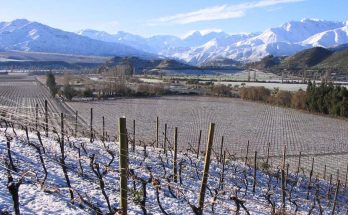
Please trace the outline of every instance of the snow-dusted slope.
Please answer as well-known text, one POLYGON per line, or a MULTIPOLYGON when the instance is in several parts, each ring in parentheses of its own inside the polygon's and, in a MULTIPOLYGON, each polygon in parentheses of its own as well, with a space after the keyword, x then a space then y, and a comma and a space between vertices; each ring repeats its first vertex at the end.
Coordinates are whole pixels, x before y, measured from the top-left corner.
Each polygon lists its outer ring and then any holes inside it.
POLYGON ((348 41, 348 25, 344 26, 344 27, 326 31, 316 34, 310 37, 302 42, 303 45, 317 46, 326 47, 326 48, 339 45, 346 44, 348 41))
POLYGON ((31 22, 25 19, 21 19, 10 22, 4 22, 0 23, 0 49, 7 50, 29 51, 73 54, 92 55, 146 55, 145 53, 123 44, 106 42, 98 40, 95 40, 72 33, 53 28, 36 22, 31 22))
MULTIPOLYGON (((106 214, 112 210, 114 215, 116 209, 120 208, 119 159, 119 144, 114 142, 106 142, 96 141, 91 144, 87 138, 81 138, 65 137, 65 164, 60 163, 61 154, 60 145, 55 134, 51 133, 49 138, 42 136, 42 145, 35 133, 29 133, 29 144, 25 132, 15 128, 16 134, 10 129, 0 128, 0 213, 13 213, 13 202, 7 186, 9 185, 8 176, 10 172, 16 184, 23 177, 23 182, 19 187, 19 208, 22 214, 106 214), (13 160, 15 171, 11 170, 11 166, 5 164, 9 152, 13 160), (47 170, 46 179, 38 148, 42 152, 41 157, 47 170), (97 177, 95 168, 100 168, 99 174, 103 182, 97 177), (62 165, 66 168, 68 176, 63 175, 62 165), (74 201, 70 200, 69 189, 73 193, 74 201), (71 189, 67 186, 66 177, 69 177, 71 189), (6 136, 11 138, 8 149, 6 136), (100 189, 101 185, 105 193, 100 189), (107 198, 110 204, 108 208, 107 198)), ((194 154, 188 153, 178 154, 178 165, 179 171, 177 184, 172 180, 173 156, 171 150, 166 156, 162 150, 151 147, 144 148, 139 146, 135 151, 129 150, 128 205, 129 214, 192 214, 197 206, 204 162, 202 156, 197 159, 194 154)), ((205 197, 203 214, 237 214, 237 202, 242 203, 241 214, 246 214, 246 209, 250 215, 270 214, 273 206, 275 211, 279 212, 281 207, 281 183, 279 169, 264 167, 255 171, 256 177, 255 192, 253 192, 254 178, 254 169, 239 162, 228 159, 223 167, 212 155, 205 197)), ((313 177, 310 184, 307 177, 303 175, 298 176, 290 173, 287 177, 285 205, 286 214, 319 214, 320 210, 325 214, 331 214, 334 200, 336 185, 313 177)), ((346 214, 347 207, 348 190, 341 186, 337 198, 335 214, 346 214)))

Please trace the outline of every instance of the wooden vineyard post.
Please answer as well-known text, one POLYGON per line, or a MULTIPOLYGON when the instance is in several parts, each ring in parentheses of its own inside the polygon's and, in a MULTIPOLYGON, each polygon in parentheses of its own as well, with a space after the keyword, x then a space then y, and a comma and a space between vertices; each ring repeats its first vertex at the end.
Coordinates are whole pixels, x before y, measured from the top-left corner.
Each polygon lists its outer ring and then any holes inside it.
POLYGON ((120 195, 120 204, 122 215, 126 215, 127 213, 127 183, 128 163, 128 149, 126 123, 126 118, 122 117, 120 118, 119 119, 119 129, 120 153, 119 151, 120 157, 119 163, 120 167, 120 190, 121 188, 120 195))
POLYGON ((285 197, 286 199, 286 194, 285 179, 286 181, 285 176, 285 171, 286 155, 286 145, 284 145, 283 154, 282 164, 281 173, 281 181, 282 197, 282 203, 281 208, 282 206, 282 212, 285 213, 286 204, 285 197))
POLYGON ((300 170, 301 162, 301 157, 302 153, 300 152, 299 151, 298 165, 297 169, 296 176, 298 176, 300 170))
POLYGON ((77 130, 78 116, 78 111, 76 111, 75 116, 75 139, 77 136, 77 130))
POLYGON ((224 136, 221 137, 220 153, 219 159, 220 163, 222 163, 223 157, 223 152, 224 140, 224 136))
POLYGON ((135 152, 135 145, 136 141, 135 136, 135 131, 136 127, 135 124, 135 120, 133 120, 133 140, 132 147, 132 151, 135 152))
POLYGON ((220 181, 220 189, 223 190, 224 176, 225 167, 226 159, 226 152, 224 149, 222 164, 222 171, 220 181))
POLYGON ((177 127, 175 127, 174 132, 174 150, 173 171, 173 179, 176 184, 177 182, 177 145, 178 131, 177 127))
POLYGON ((38 107, 39 109, 38 104, 36 104, 35 111, 35 125, 37 131, 38 129, 38 107))
POLYGON ((200 150, 201 140, 202 134, 202 130, 200 130, 199 135, 198 143, 197 152, 197 160, 199 158, 200 150))
POLYGON ((309 191, 311 187, 313 173, 314 163, 314 157, 312 157, 312 161, 310 173, 309 178, 307 189, 307 199, 309 199, 309 191))
POLYGON ((103 115, 102 120, 102 141, 105 142, 105 118, 103 115))
POLYGON ((346 189, 347 187, 348 173, 348 164, 347 162, 347 166, 345 178, 345 185, 344 185, 346 189))
POLYGON ((65 159, 65 151, 64 146, 65 148, 64 141, 64 115, 65 114, 61 113, 61 139, 60 143, 61 157, 62 157, 60 162, 63 169, 63 171, 66 181, 68 188, 69 186, 69 191, 71 199, 72 200, 74 199, 73 190, 71 188, 70 179, 69 181, 68 173, 66 168, 65 159))
POLYGON ((245 159, 245 165, 247 165, 248 161, 249 145, 249 141, 248 139, 247 145, 247 149, 245 159))
POLYGON ((167 140, 167 124, 165 124, 164 131, 164 139, 163 146, 164 152, 167 156, 166 144, 167 140))
POLYGON ((336 182, 340 181, 339 180, 339 169, 337 169, 336 177, 337 176, 336 182))
POLYGON ((267 156, 266 161, 267 167, 269 163, 270 149, 270 142, 268 142, 267 151, 267 156))
POLYGON ((257 163, 257 151, 255 151, 254 158, 254 166, 253 181, 253 193, 255 193, 256 185, 256 177, 257 163))
POLYGON ((208 140, 205 156, 205 161, 202 179, 200 190, 199 199, 199 214, 202 214, 203 212, 204 205, 204 201, 208 176, 210 164, 210 159, 213 142, 215 125, 214 123, 211 123, 209 127, 208 140))
POLYGON ((90 111, 90 141, 92 144, 93 140, 93 108, 91 108, 90 111))
POLYGON ((337 181, 337 186, 335 194, 333 207, 332 210, 331 215, 334 215, 335 214, 335 210, 337 202, 337 198, 339 190, 340 184, 340 180, 337 181))
POLYGON ((287 163, 286 165, 286 169, 285 182, 285 187, 289 186, 288 185, 288 181, 289 169, 289 165, 291 164, 287 163))
POLYGON ((326 165, 325 163, 324 168, 323 179, 326 180, 326 165))
POLYGON ((159 145, 159 118, 157 115, 156 120, 156 146, 158 149, 159 145))
MULTIPOLYGON (((61 147, 64 148, 64 116, 62 112, 61 115, 61 147)), ((64 151, 62 148, 62 156, 64 156, 64 151)))
POLYGON ((46 99, 45 101, 45 127, 46 137, 48 137, 48 103, 46 99))
POLYGON ((329 183, 329 188, 327 194, 327 200, 330 204, 331 200, 331 193, 332 179, 332 174, 330 174, 329 183))

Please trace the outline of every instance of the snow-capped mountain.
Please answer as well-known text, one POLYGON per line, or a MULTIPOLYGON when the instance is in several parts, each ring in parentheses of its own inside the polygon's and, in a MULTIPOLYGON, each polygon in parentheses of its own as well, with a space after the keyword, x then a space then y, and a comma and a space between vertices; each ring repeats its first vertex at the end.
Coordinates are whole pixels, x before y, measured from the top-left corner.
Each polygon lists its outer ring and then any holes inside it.
POLYGON ((143 56, 147 54, 132 47, 120 43, 112 42, 107 42, 99 40, 96 40, 73 33, 60 30, 35 22, 31 22, 24 19, 19 19, 11 22, 0 22, 0 49, 8 51, 9 50, 58 53, 70 54, 87 55, 119 55, 123 56, 127 55, 138 56, 143 56))
POLYGON ((300 21, 290 21, 278 27, 270 28, 261 33, 241 34, 230 35, 221 31, 204 33, 199 31, 195 31, 183 38, 171 36, 157 36, 148 38, 138 37, 120 37, 119 34, 113 35, 106 35, 100 36, 100 32, 95 32, 92 36, 88 31, 80 32, 81 35, 110 42, 110 38, 118 38, 116 41, 120 42, 141 50, 169 57, 177 58, 193 64, 199 64, 211 59, 226 58, 244 61, 255 61, 271 54, 276 56, 291 55, 308 48, 321 46, 326 48, 348 43, 348 22, 337 22, 312 19, 304 19, 300 21))
POLYGON ((182 38, 169 35, 158 35, 150 37, 145 37, 121 31, 115 34, 92 30, 83 30, 76 33, 67 32, 52 28, 36 22, 30 22, 26 20, 16 20, 12 22, 4 22, 0 23, 0 50, 15 50, 92 55, 129 55, 138 56, 150 53, 154 56, 161 56, 183 60, 192 64, 200 64, 210 60, 227 58, 242 61, 255 61, 271 54, 275 56, 291 55, 308 48, 319 46, 327 48, 337 46, 348 43, 348 22, 338 22, 310 19, 304 19, 300 21, 290 21, 278 27, 270 28, 260 33, 251 33, 235 34, 231 35, 221 31, 194 31, 182 38))

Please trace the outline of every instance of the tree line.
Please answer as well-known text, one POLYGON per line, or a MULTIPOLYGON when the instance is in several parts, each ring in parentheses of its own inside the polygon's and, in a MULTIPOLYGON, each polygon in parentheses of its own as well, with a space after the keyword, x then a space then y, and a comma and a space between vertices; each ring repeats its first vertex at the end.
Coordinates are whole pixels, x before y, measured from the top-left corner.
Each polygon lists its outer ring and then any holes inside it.
POLYGON ((280 90, 276 87, 273 91, 264 87, 242 87, 240 90, 240 98, 247 100, 259 101, 275 105, 294 108, 322 114, 328 114, 333 116, 348 117, 348 92, 347 88, 340 86, 334 86, 333 83, 324 82, 320 84, 309 82, 306 91, 300 90, 296 92, 292 92, 280 90))

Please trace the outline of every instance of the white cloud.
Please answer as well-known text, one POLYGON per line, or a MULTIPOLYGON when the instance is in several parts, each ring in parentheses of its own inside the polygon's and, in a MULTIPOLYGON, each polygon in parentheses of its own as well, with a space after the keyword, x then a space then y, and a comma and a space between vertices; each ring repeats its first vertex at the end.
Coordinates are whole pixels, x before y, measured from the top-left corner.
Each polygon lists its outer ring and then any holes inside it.
POLYGON ((246 3, 238 4, 228 4, 206 8, 186 13, 182 13, 170 16, 161 17, 155 20, 153 20, 149 23, 150 25, 173 24, 185 24, 204 21, 221 20, 228 19, 237 18, 245 16, 247 10, 258 8, 267 7, 282 4, 298 2, 305 1, 303 0, 262 0, 256 1, 246 3))

